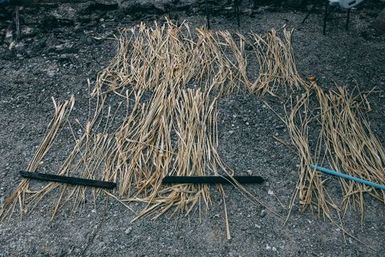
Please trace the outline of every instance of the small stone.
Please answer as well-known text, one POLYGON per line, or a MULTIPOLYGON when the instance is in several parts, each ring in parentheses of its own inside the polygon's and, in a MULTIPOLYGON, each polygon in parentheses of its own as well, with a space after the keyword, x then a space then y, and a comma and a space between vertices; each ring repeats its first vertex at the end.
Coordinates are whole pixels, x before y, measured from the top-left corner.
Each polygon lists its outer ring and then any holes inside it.
POLYGON ((261 229, 261 226, 257 224, 255 224, 255 228, 260 229, 261 229))
POLYGON ((230 252, 229 253, 229 257, 238 257, 241 256, 236 253, 237 252, 232 251, 230 252))
POLYGON ((132 227, 129 227, 123 232, 127 235, 129 235, 132 231, 132 227))
POLYGON ((246 171, 249 176, 251 176, 253 174, 252 170, 248 170, 246 171))
POLYGON ((7 39, 12 40, 13 34, 12 30, 7 30, 6 32, 5 39, 7 39))
POLYGON ((244 10, 243 13, 250 16, 253 14, 253 10, 249 8, 248 8, 244 10))
POLYGON ((233 130, 229 130, 228 132, 230 135, 234 133, 234 131, 233 130))
POLYGON ((61 45, 56 45, 54 48, 58 51, 62 51, 65 47, 65 45, 63 44, 59 44, 61 45))
POLYGON ((54 70, 49 70, 48 69, 47 74, 49 77, 54 77, 56 73, 54 70))
POLYGON ((266 216, 266 211, 267 210, 263 209, 260 214, 261 219, 262 218, 266 216))
POLYGON ((21 33, 24 36, 32 36, 36 34, 36 29, 31 28, 31 27, 26 26, 22 28, 21 33))
POLYGON ((274 194, 273 190, 269 189, 268 191, 268 195, 274 195, 274 194))
POLYGON ((16 50, 22 50, 20 49, 24 48, 24 44, 21 42, 17 43, 14 45, 14 47, 16 50))

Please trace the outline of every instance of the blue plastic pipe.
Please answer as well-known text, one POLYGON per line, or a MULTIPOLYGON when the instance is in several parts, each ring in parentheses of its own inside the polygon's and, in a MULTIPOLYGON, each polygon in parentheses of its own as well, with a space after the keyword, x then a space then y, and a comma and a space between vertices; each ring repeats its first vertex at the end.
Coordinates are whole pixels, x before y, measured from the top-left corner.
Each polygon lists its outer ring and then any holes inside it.
POLYGON ((346 174, 338 171, 336 171, 322 167, 321 167, 316 164, 317 165, 312 165, 311 163, 310 167, 318 171, 322 172, 326 174, 332 175, 340 177, 353 181, 367 185, 378 189, 385 190, 385 185, 378 184, 367 180, 352 176, 346 174))

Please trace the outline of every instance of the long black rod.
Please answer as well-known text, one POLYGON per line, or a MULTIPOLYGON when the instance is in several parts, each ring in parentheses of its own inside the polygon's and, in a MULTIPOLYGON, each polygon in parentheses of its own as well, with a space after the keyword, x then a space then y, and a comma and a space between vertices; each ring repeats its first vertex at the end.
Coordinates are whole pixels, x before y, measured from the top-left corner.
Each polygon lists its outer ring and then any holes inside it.
POLYGON ((75 177, 57 175, 34 172, 20 171, 20 175, 25 178, 46 181, 62 183, 73 185, 77 185, 93 187, 109 189, 112 189, 116 187, 116 183, 112 182, 103 181, 97 180, 86 179, 75 177))
POLYGON ((259 176, 167 176, 162 180, 162 184, 233 184, 235 179, 238 183, 243 184, 260 184, 264 182, 263 178, 259 176))

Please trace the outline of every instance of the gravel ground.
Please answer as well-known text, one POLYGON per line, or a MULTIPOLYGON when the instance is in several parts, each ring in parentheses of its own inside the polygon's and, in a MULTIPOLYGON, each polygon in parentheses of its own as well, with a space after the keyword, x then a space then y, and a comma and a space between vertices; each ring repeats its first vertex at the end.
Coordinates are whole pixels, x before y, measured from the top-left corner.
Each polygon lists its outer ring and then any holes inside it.
MULTIPOLYGON (((232 239, 226 240, 223 207, 219 195, 214 195, 214 206, 200 217, 196 213, 186 217, 170 217, 166 215, 154 221, 146 219, 131 223, 134 214, 119 203, 109 199, 102 199, 96 204, 87 204, 75 214, 70 210, 64 210, 51 222, 49 204, 53 200, 49 196, 28 216, 22 219, 15 217, 0 224, 0 256, 224 256, 385 256, 384 205, 368 198, 364 220, 361 224, 359 212, 351 208, 343 219, 344 228, 355 237, 345 236, 337 226, 309 211, 301 212, 295 207, 286 225, 268 210, 247 200, 234 188, 226 187, 230 224, 232 239)), ((22 39, 11 50, 5 39, 0 49, 0 201, 14 189, 20 180, 18 171, 26 168, 43 135, 53 110, 51 96, 62 101, 74 93, 77 100, 73 117, 84 117, 88 110, 88 92, 87 79, 94 80, 98 71, 105 67, 114 54, 116 46, 113 36, 117 28, 138 23, 133 18, 111 11, 91 18, 74 24, 52 23, 49 27, 43 14, 41 21, 27 26, 22 25, 22 39)), ((384 144, 385 82, 385 38, 372 32, 369 25, 380 8, 371 8, 353 11, 350 31, 343 31, 344 21, 335 21, 330 24, 327 35, 322 35, 322 20, 319 14, 312 15, 305 24, 300 25, 305 13, 293 11, 262 10, 252 16, 242 16, 241 31, 265 32, 273 27, 279 28, 286 24, 289 28, 295 28, 294 45, 299 71, 304 76, 315 75, 323 87, 332 87, 336 84, 368 90, 376 86, 378 93, 370 95, 373 110, 369 115, 373 129, 384 144)), ((249 190, 276 212, 284 217, 287 213, 287 208, 297 180, 297 160, 294 152, 273 140, 273 135, 288 141, 287 131, 278 118, 267 108, 262 99, 241 92, 222 100, 220 104, 220 151, 224 161, 241 174, 251 173, 264 176, 268 180, 264 185, 248 186, 249 190)), ((57 167, 70 147, 67 143, 65 131, 47 160, 46 170, 57 167)), ((237 30, 235 21, 228 17, 214 17, 213 29, 237 30)), ((192 25, 203 25, 205 20, 198 16, 188 17, 177 12, 176 17, 180 20, 187 19, 192 25)), ((41 15, 45 10, 27 9, 23 10, 24 22, 36 19, 38 11, 41 15)), ((153 15, 142 19, 153 20, 153 15)))

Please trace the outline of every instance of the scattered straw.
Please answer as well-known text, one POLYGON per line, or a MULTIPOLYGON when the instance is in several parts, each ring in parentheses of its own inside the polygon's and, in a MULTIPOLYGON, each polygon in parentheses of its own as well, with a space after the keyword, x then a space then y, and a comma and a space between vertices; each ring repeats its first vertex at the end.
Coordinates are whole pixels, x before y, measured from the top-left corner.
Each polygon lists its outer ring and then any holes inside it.
POLYGON ((301 205, 305 208, 312 206, 317 206, 318 212, 331 219, 331 209, 337 210, 338 214, 341 209, 346 211, 349 205, 355 205, 359 207, 362 217, 364 213, 364 194, 366 193, 385 203, 384 192, 355 182, 339 179, 340 185, 343 193, 341 206, 337 206, 328 193, 330 189, 325 181, 330 177, 321 174, 310 168, 309 164, 324 163, 333 169, 343 171, 348 174, 381 184, 385 184, 385 150, 370 128, 369 123, 363 112, 367 109, 367 99, 360 95, 354 96, 344 88, 340 87, 335 90, 324 91, 313 81, 311 89, 295 100, 287 117, 287 125, 292 142, 296 147, 300 158, 299 177, 297 188, 297 194, 301 205), (310 143, 310 138, 318 138, 317 143, 310 143), (315 107, 320 111, 314 112, 315 107), (311 130, 312 135, 308 135, 311 130))
MULTIPOLYGON (((170 210, 176 213, 190 214, 195 206, 206 209, 212 204, 208 185, 162 185, 161 181, 165 175, 195 176, 212 175, 233 175, 233 171, 225 165, 218 154, 217 103, 222 97, 242 88, 256 95, 270 94, 275 95, 283 91, 291 93, 291 104, 282 120, 286 123, 291 140, 297 151, 300 161, 297 188, 292 200, 290 210, 298 196, 302 210, 312 207, 331 220, 331 210, 340 210, 328 192, 327 177, 311 169, 308 164, 329 163, 332 168, 379 183, 385 183, 385 151, 371 129, 361 110, 368 105, 368 99, 354 97, 342 88, 328 92, 320 89, 313 78, 310 86, 300 77, 295 64, 292 42, 292 31, 283 29, 282 33, 272 29, 267 35, 250 34, 232 34, 227 31, 210 31, 197 28, 193 33, 186 21, 178 26, 169 21, 162 25, 149 26, 143 23, 132 28, 120 30, 117 54, 106 68, 98 74, 97 81, 91 95, 96 103, 94 114, 83 126, 83 133, 76 141, 72 151, 57 171, 59 175, 74 175, 86 178, 115 181, 119 185, 115 193, 75 186, 66 186, 51 182, 36 192, 30 189, 28 180, 23 180, 12 195, 7 198, 0 212, 0 219, 10 216, 18 205, 22 215, 30 211, 49 193, 58 191, 58 197, 53 206, 52 218, 64 204, 72 204, 74 211, 91 195, 96 199, 101 191, 127 205, 131 202, 138 202, 144 205, 134 220, 147 216, 156 218, 170 210), (257 62, 259 69, 257 74, 247 69, 253 60, 257 62), (296 96, 292 93, 299 91, 304 94, 296 96)), ((74 97, 60 105, 54 101, 55 113, 44 138, 29 166, 28 171, 36 171, 73 107, 74 97)), ((358 204, 363 214, 365 192, 385 203, 385 194, 381 191, 340 179, 343 194, 342 209, 354 203, 358 204)), ((231 181, 240 192, 255 203, 266 205, 235 181, 231 181)), ((227 238, 231 238, 223 188, 219 187, 224 201, 227 238)), ((279 217, 272 208, 266 208, 279 217)))

